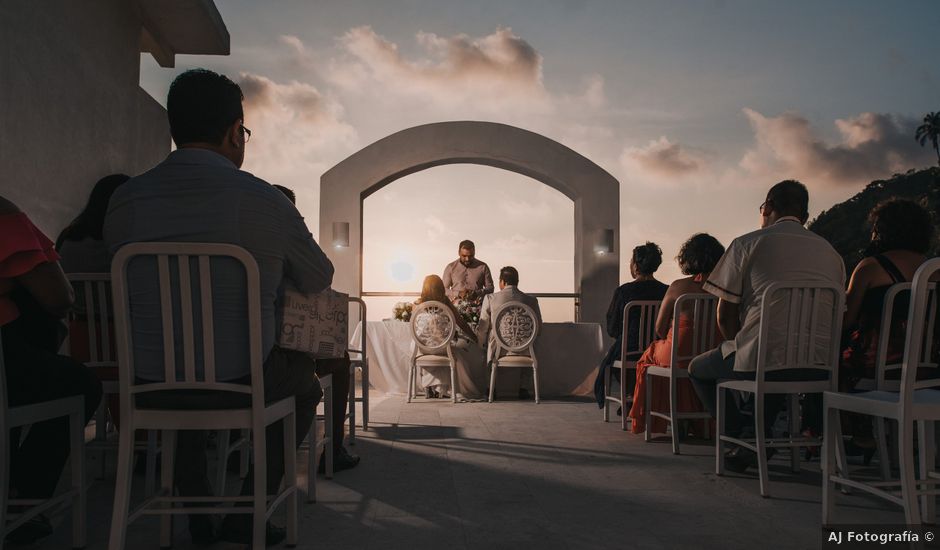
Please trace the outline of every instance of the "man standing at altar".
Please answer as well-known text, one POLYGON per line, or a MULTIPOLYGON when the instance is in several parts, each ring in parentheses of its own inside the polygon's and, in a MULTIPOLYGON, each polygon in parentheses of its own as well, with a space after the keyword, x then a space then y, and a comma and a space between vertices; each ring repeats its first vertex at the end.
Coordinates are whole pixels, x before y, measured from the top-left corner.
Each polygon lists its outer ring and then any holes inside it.
POLYGON ((475 244, 469 240, 462 240, 458 247, 459 258, 446 266, 442 278, 448 296, 452 301, 469 291, 479 296, 489 294, 494 291, 494 284, 487 264, 475 258, 475 244))

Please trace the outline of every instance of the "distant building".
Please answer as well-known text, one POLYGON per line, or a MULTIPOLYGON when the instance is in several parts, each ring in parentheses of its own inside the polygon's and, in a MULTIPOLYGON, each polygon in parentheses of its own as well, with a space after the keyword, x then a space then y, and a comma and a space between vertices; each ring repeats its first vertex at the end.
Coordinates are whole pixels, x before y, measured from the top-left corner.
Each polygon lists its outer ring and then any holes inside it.
POLYGON ((78 213, 95 181, 106 173, 123 172, 134 175, 147 170, 165 157, 171 145, 165 109, 139 86, 141 52, 150 53, 162 67, 173 67, 176 54, 229 55, 231 39, 213 0, 3 0, 0 4, 0 193, 18 204, 52 238, 78 213))

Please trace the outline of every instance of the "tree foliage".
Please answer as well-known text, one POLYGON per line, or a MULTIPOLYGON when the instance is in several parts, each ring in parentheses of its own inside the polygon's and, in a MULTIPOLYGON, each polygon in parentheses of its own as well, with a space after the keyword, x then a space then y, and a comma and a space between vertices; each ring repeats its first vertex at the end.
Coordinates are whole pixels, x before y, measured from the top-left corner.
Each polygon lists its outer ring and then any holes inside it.
MULTIPOLYGON (((891 198, 904 198, 920 201, 932 215, 935 225, 940 221, 940 168, 935 167, 919 171, 911 170, 904 174, 897 174, 886 180, 878 180, 871 183, 862 191, 846 201, 824 211, 809 224, 809 229, 827 239, 842 256, 846 265, 847 273, 851 273, 855 266, 864 256, 864 252, 870 240, 870 227, 867 220, 869 213, 879 202, 891 198)), ((940 244, 935 231, 931 252, 927 256, 940 256, 940 244)))

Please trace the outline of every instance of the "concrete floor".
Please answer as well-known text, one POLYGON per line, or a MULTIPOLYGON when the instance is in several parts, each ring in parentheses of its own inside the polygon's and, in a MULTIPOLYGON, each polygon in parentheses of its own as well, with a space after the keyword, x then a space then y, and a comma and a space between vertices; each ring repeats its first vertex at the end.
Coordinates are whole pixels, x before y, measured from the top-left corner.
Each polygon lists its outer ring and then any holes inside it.
MULTIPOLYGON (((319 504, 302 506, 300 548, 389 550, 422 548, 467 549, 683 548, 814 549, 820 547, 820 478, 817 460, 799 474, 790 473, 784 452, 771 462, 771 499, 760 498, 756 474, 715 476, 713 450, 710 442, 692 441, 675 457, 666 438, 645 444, 642 437, 620 431, 619 422, 603 423, 596 405, 580 401, 507 402, 454 404, 444 401, 405 403, 403 397, 374 397, 369 432, 359 432, 352 451, 362 456, 362 463, 354 470, 338 473, 332 481, 321 478, 319 504)), ((841 523, 903 523, 898 507, 856 494, 838 497, 837 520, 841 523)), ((113 476, 94 482, 90 490, 89 549, 105 549, 113 488, 113 476)), ((156 520, 145 518, 130 526, 128 548, 159 548, 156 520)), ((70 547, 67 511, 53 518, 59 525, 55 534, 38 548, 49 549, 70 547)), ((175 522, 175 548, 192 548, 184 519, 175 522)), ((235 546, 220 543, 212 547, 226 550, 235 546)))

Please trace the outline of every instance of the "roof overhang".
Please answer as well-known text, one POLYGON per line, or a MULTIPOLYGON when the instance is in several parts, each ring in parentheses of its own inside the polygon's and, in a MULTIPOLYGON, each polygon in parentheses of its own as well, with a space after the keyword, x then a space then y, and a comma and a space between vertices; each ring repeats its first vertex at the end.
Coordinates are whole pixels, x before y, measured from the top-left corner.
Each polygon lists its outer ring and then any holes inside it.
POLYGON ((150 53, 161 67, 175 67, 175 54, 226 55, 230 54, 230 36, 222 18, 213 0, 137 0, 142 24, 140 47, 142 52, 150 53))

